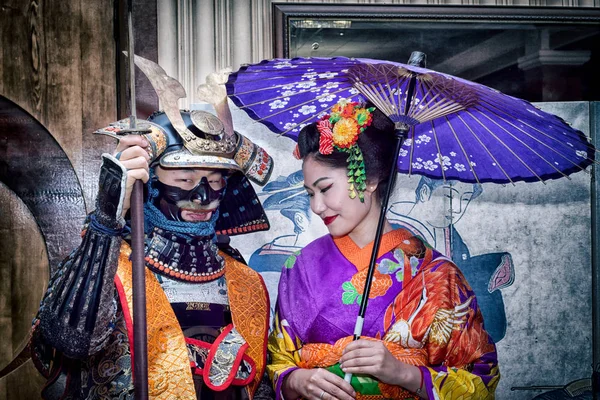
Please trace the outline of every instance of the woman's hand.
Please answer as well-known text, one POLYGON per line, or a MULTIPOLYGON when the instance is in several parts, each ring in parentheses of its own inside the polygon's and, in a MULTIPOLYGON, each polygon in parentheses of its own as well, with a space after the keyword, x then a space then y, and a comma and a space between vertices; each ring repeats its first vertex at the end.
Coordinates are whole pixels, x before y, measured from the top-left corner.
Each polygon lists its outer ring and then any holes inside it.
POLYGON ((145 149, 149 144, 145 138, 139 135, 129 135, 120 139, 113 156, 117 158, 124 167, 127 168, 127 178, 125 199, 124 200, 122 216, 124 217, 127 211, 130 207, 130 199, 134 184, 136 180, 141 180, 145 183, 149 178, 149 163, 150 157, 148 153, 145 149))
POLYGON ((412 391, 416 390, 420 384, 420 373, 417 367, 411 366, 402 362, 394 357, 381 341, 357 340, 347 345, 340 360, 341 369, 346 373, 371 375, 380 381, 388 384, 400 386, 412 391))
POLYGON ((285 379, 283 383, 283 394, 285 399, 292 399, 303 398, 313 400, 353 400, 356 394, 351 385, 338 376, 324 369, 317 368, 315 369, 297 369, 290 373, 285 379))

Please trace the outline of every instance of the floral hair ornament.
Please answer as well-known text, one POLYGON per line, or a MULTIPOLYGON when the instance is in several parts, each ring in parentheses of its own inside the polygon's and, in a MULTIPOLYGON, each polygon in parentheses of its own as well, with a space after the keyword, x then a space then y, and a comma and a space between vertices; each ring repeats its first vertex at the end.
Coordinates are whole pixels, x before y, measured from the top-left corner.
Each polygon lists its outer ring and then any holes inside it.
POLYGON ((331 113, 322 117, 317 123, 317 129, 320 133, 319 144, 319 152, 324 155, 332 154, 334 149, 348 154, 347 160, 348 166, 349 197, 353 199, 358 195, 361 202, 364 202, 364 192, 366 188, 366 174, 363 155, 361 150, 357 143, 358 137, 372 122, 372 113, 375 109, 375 107, 366 108, 357 102, 350 102, 346 100, 342 100, 332 107, 331 113))

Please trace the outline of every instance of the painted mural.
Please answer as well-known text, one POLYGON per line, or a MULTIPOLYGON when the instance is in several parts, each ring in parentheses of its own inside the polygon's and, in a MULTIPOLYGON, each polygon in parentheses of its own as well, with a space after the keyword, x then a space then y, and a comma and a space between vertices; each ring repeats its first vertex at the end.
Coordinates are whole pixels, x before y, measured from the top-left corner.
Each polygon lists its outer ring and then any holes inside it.
POLYGON ((476 294, 484 319, 486 329, 497 344, 505 337, 507 323, 501 289, 511 286, 515 277, 513 262, 509 252, 495 252, 471 256, 467 245, 462 238, 456 227, 469 208, 470 203, 484 192, 481 184, 467 184, 454 181, 445 182, 421 176, 415 192, 414 200, 398 201, 391 204, 388 217, 393 225, 409 229, 452 259, 458 265, 476 294), (419 208, 427 208, 429 202, 441 201, 443 203, 434 209, 443 209, 440 213, 435 212, 419 215, 419 208), (441 195, 435 196, 437 190, 441 195))

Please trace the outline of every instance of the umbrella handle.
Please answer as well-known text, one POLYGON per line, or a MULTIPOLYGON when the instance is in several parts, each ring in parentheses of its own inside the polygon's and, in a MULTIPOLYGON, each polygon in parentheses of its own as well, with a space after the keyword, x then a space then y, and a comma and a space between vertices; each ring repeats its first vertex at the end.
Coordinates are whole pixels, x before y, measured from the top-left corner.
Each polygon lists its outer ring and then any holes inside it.
MULTIPOLYGON (((362 333, 364 322, 364 317, 362 316, 358 316, 356 320, 354 331, 353 341, 355 341, 359 339, 362 333)), ((344 377, 344 380, 349 383, 351 382, 352 373, 346 373, 344 377)))
MULTIPOLYGON (((379 250, 385 222, 385 217, 395 178, 397 171, 397 158, 404 140, 407 136, 408 132, 408 128, 403 126, 398 126, 395 133, 396 139, 395 156, 394 161, 390 167, 390 173, 385 194, 381 201, 381 209, 377 226, 368 270, 359 311, 355 325, 353 341, 358 340, 362 334, 363 325, 367 307, 370 290, 375 268, 377 257, 379 250)), ((352 374, 346 373, 344 378, 346 382, 350 383, 352 374)))

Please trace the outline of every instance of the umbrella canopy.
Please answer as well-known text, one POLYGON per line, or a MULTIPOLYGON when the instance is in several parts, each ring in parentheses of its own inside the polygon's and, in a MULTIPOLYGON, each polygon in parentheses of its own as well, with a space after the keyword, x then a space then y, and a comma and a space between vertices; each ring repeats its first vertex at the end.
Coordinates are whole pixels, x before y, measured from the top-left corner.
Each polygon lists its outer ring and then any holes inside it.
POLYGON ((332 58, 303 58, 266 60, 256 64, 243 66, 240 70, 230 75, 226 87, 229 96, 236 105, 274 132, 296 139, 301 128, 327 114, 340 99, 363 102, 369 100, 407 133, 398 156, 398 171, 402 173, 424 175, 434 179, 455 180, 472 183, 492 182, 505 184, 519 181, 532 182, 560 178, 584 169, 594 162, 595 151, 584 135, 557 116, 541 111, 529 102, 503 94, 491 88, 453 76, 406 64, 372 59, 336 57, 332 58))

